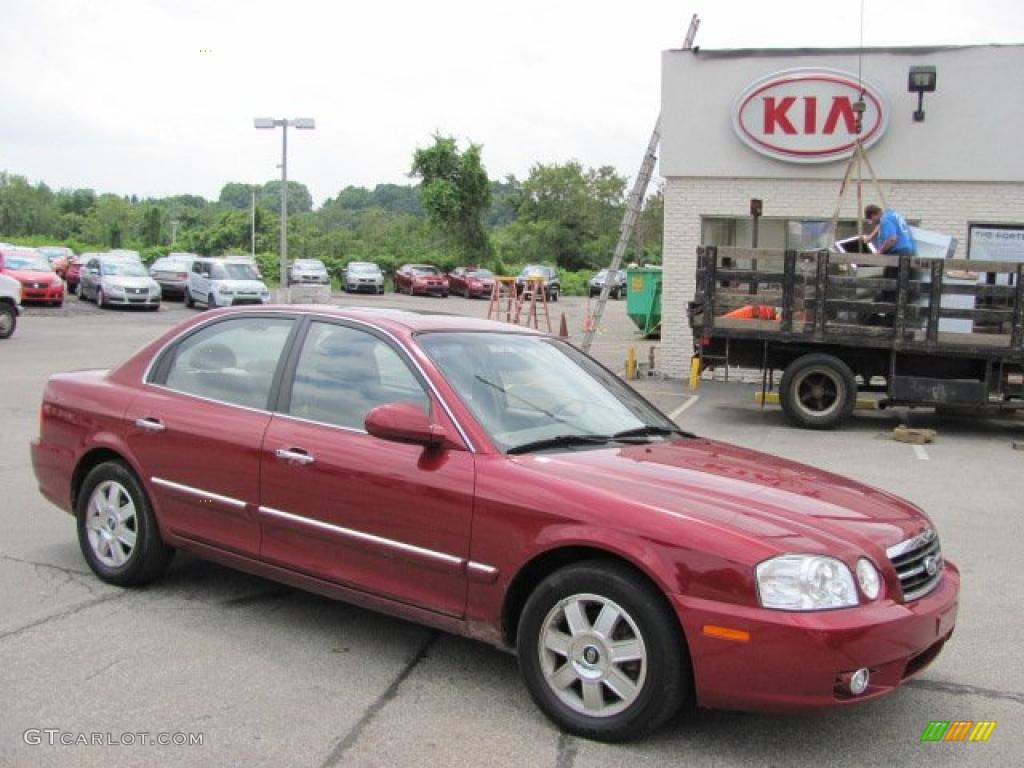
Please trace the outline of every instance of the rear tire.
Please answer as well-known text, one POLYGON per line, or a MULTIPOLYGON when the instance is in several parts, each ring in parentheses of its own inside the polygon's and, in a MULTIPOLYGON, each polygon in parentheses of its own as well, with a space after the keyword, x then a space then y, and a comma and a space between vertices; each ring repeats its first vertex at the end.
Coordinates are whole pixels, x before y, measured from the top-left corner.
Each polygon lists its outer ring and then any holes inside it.
POLYGON ((540 583, 527 600, 518 626, 517 647, 521 673, 535 703, 559 728, 587 738, 610 742, 636 738, 658 727, 678 711, 690 688, 689 664, 679 624, 661 594, 633 570, 622 564, 597 560, 578 563, 559 570, 540 583))
POLYGON ((844 362, 835 356, 824 354, 808 354, 792 362, 784 371, 780 386, 780 401, 785 416, 795 426, 811 429, 835 429, 852 414, 856 401, 857 388, 854 374, 844 362))
POLYGON ((77 527, 80 546, 88 565, 101 580, 120 586, 136 586, 148 583, 160 577, 170 564, 175 551, 162 540, 148 497, 132 471, 120 461, 110 461, 99 465, 89 472, 80 490, 76 504, 77 527))

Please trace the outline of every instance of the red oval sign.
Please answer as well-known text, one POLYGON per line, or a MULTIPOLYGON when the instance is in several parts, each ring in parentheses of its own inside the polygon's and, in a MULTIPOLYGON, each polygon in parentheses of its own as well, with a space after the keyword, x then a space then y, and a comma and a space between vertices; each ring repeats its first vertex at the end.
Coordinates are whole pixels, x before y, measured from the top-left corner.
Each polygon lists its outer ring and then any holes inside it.
POLYGON ((803 163, 831 162, 852 156, 857 140, 855 103, 863 95, 864 109, 859 137, 863 146, 868 147, 881 137, 887 127, 888 107, 877 88, 851 74, 827 69, 795 69, 776 73, 753 83, 736 100, 733 110, 733 125, 739 138, 757 152, 783 161, 803 163))

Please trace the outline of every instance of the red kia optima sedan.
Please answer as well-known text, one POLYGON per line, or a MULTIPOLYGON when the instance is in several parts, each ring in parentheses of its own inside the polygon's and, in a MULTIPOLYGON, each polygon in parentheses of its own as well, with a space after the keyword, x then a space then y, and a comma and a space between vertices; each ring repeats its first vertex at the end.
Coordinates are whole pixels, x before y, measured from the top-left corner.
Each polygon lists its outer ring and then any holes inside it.
POLYGON ((665 722, 688 698, 705 707, 788 712, 844 706, 885 695, 933 661, 955 628, 960 574, 942 555, 934 525, 920 509, 885 492, 806 466, 685 433, 608 370, 560 339, 500 323, 392 310, 268 307, 211 311, 173 329, 112 370, 57 374, 47 382, 32 460, 42 495, 75 517, 83 557, 101 579, 119 585, 139 585, 160 577, 178 548, 260 575, 515 650, 528 691, 546 715, 567 731, 604 741, 635 737, 665 722))

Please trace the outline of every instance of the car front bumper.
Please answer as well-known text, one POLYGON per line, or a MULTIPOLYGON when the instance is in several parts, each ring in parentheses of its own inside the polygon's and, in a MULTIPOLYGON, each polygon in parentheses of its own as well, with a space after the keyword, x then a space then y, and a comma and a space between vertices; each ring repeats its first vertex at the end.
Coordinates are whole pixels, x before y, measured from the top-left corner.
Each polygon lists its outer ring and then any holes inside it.
POLYGON ((115 306, 159 306, 162 296, 149 294, 111 293, 105 291, 103 297, 104 304, 115 306))
POLYGON ((32 284, 28 284, 22 283, 21 287, 22 293, 22 302, 46 302, 63 301, 65 294, 65 289, 63 284, 57 286, 49 285, 45 285, 42 287, 36 287, 32 284))
POLYGON ((786 713, 804 713, 871 700, 890 693, 933 661, 952 634, 956 621, 960 580, 958 569, 946 560, 943 577, 931 593, 906 605, 886 598, 850 609, 810 612, 784 612, 675 595, 672 601, 685 632, 692 661, 698 705, 711 708, 786 713), (848 691, 849 674, 861 668, 870 669, 869 687, 859 696, 848 691), (708 634, 708 627, 722 627, 748 633, 747 642, 708 634))
POLYGON ((349 291, 354 292, 366 291, 375 292, 381 292, 384 286, 383 281, 365 281, 357 280, 355 281, 348 281, 345 286, 349 291))

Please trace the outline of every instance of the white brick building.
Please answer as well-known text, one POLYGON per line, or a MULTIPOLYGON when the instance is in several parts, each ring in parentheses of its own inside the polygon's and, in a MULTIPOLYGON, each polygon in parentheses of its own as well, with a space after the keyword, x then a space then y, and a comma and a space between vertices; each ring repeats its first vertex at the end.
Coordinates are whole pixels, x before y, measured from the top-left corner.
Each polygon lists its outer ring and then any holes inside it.
MULTIPOLYGON (((861 136, 871 133, 867 156, 880 179, 885 202, 922 228, 952 234, 959 242, 956 258, 992 258, 981 236, 1006 233, 1022 244, 1002 253, 1011 259, 1024 258, 1024 46, 980 46, 953 48, 865 50, 861 59, 857 50, 671 51, 663 53, 660 173, 665 179, 664 272, 660 366, 670 376, 685 375, 693 349, 685 308, 694 295, 696 250, 699 243, 751 246, 750 200, 764 200, 758 245, 773 248, 821 247, 834 210, 849 155, 825 158, 827 144, 838 146, 856 137, 842 110, 830 111, 838 99, 830 93, 808 96, 799 90, 802 69, 830 72, 868 93, 861 136), (924 121, 913 120, 919 97, 907 90, 910 66, 935 66, 937 76, 936 91, 923 94, 924 121)), ((855 183, 845 196, 840 216, 848 233, 859 215, 855 183)), ((862 204, 880 203, 865 168, 862 204)))

